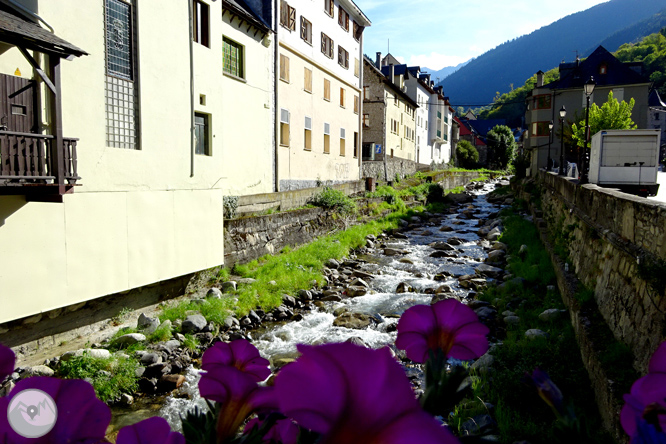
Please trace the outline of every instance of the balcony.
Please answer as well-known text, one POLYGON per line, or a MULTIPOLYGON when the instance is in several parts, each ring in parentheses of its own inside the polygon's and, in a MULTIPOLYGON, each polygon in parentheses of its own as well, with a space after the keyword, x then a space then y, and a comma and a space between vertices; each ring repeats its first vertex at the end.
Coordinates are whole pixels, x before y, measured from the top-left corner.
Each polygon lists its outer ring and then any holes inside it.
POLYGON ((28 200, 61 200, 61 195, 70 192, 80 178, 77 172, 77 138, 64 138, 58 147, 55 136, 0 130, 0 195, 18 194, 25 195, 28 200))

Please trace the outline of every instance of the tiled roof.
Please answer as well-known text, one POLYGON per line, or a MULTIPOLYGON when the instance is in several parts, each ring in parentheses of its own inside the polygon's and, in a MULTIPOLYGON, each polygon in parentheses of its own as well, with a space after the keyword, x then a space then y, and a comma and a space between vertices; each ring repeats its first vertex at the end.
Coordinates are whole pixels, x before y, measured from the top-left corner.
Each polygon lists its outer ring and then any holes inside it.
POLYGON ((257 12, 247 3, 243 0, 223 0, 223 8, 231 11, 266 32, 271 29, 270 24, 266 22, 262 16, 257 12))
POLYGON ((50 53, 59 55, 65 57, 72 55, 76 56, 87 55, 86 52, 74 45, 58 37, 54 34, 34 23, 29 22, 6 11, 0 9, 0 41, 45 53, 50 53))

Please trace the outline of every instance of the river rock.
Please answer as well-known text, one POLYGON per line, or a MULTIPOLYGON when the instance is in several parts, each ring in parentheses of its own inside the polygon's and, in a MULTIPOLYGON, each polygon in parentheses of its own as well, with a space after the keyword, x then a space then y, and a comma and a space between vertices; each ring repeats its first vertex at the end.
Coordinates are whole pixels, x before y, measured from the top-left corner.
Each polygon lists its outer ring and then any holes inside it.
POLYGON ((142 365, 147 366, 158 363, 162 363, 162 357, 160 354, 154 353, 144 353, 139 360, 139 361, 142 365))
POLYGON ((486 239, 491 242, 499 240, 498 239, 502 233, 498 227, 494 227, 486 236, 486 239))
POLYGON ((489 277, 498 279, 504 271, 502 269, 485 264, 481 264, 475 269, 475 273, 480 275, 489 277))
POLYGON ((520 323, 520 319, 518 316, 512 315, 514 316, 505 316, 503 320, 506 325, 517 325, 520 323))
POLYGON ((235 281, 227 281, 223 283, 222 284, 222 291, 226 292, 230 292, 238 290, 237 289, 237 282, 235 281))
POLYGON ((496 250, 502 250, 506 251, 508 247, 507 246, 507 245, 501 242, 497 241, 493 243, 491 247, 491 250, 495 251, 496 250))
POLYGON ((459 204, 468 203, 473 201, 473 197, 466 193, 450 193, 445 195, 443 201, 455 204, 459 204))
MULTIPOLYGON (((321 301, 328 302, 341 302, 342 300, 342 296, 336 293, 335 294, 331 294, 322 298, 321 297, 321 301)), ((352 296, 348 294, 348 296, 352 297, 354 296, 352 296)))
POLYGON ((27 377, 38 376, 47 377, 51 377, 55 374, 54 370, 49 367, 45 365, 36 365, 38 366, 27 367, 22 375, 22 379, 27 377))
POLYGON ((384 251, 384 255, 389 256, 394 256, 401 255, 409 253, 408 252, 404 250, 400 250, 391 248, 385 248, 384 251))
POLYGON ((394 231, 392 234, 393 237, 397 239, 402 239, 404 240, 409 238, 404 234, 398 231, 394 231))
MULTIPOLYGON (((464 422, 461 427, 464 435, 470 436, 484 436, 484 438, 497 429, 497 425, 490 415, 486 414, 481 415, 477 415, 464 422)), ((494 442, 489 440, 484 440, 484 442, 494 442)))
POLYGON ((435 294, 448 293, 450 293, 452 290, 450 286, 448 285, 441 285, 435 290, 435 294))
POLYGON ((539 319, 543 321, 551 321, 559 318, 563 315, 562 314, 566 313, 566 310, 552 309, 547 309, 539 315, 539 319))
POLYGON ((164 392, 169 392, 178 388, 180 388, 185 381, 186 380, 184 376, 175 374, 168 375, 164 375, 159 379, 158 383, 158 387, 159 391, 164 392))
POLYGON ((491 319, 495 317, 497 313, 496 309, 490 306, 483 306, 485 307, 481 307, 474 310, 477 315, 480 319, 491 319))
POLYGON ((355 336, 351 337, 345 341, 345 342, 353 344, 361 347, 368 348, 370 348, 369 347, 362 338, 355 336))
POLYGON ((181 329, 183 333, 196 333, 204 329, 207 325, 207 321, 203 315, 199 314, 194 314, 186 317, 182 324, 181 329))
POLYGON ((127 334, 119 337, 114 340, 114 343, 120 345, 132 345, 137 343, 146 341, 146 336, 142 334, 138 333, 130 333, 132 334, 127 334))
POLYGON ((147 316, 143 313, 141 313, 138 319, 137 324, 137 328, 141 329, 147 336, 155 332, 160 326, 160 322, 159 318, 151 318, 147 316))
POLYGON ((156 392, 158 380, 155 378, 147 379, 149 378, 141 378, 138 383, 139 387, 140 390, 144 393, 148 394, 152 394, 156 392))
POLYGON ((395 292, 398 293, 407 293, 412 291, 413 290, 411 286, 404 282, 402 282, 398 284, 398 285, 395 292))
POLYGON ((361 278, 357 278, 353 280, 350 283, 351 286, 358 286, 362 287, 369 288, 369 284, 364 280, 361 278))
POLYGON ((313 300, 313 296, 311 291, 302 289, 304 290, 300 290, 298 293, 299 298, 303 301, 311 301, 313 300))
POLYGON ((176 339, 172 339, 172 340, 167 341, 164 343, 164 347, 171 351, 175 350, 176 349, 181 346, 181 342, 180 341, 176 339))
POLYGON ((207 291, 206 298, 219 299, 220 299, 224 296, 222 292, 219 288, 213 287, 207 291))
POLYGON ((401 258, 399 261, 399 262, 409 264, 414 265, 414 261, 408 258, 401 258))
POLYGON ((518 253, 520 257, 524 257, 527 253, 528 252, 528 248, 527 245, 523 244, 520 248, 518 253))
POLYGON ((60 356, 60 360, 64 362, 68 361, 75 357, 79 357, 86 353, 92 357, 95 358, 105 359, 111 357, 110 351, 105 349, 80 349, 73 351, 69 351, 60 356))
POLYGON ((239 327, 240 326, 240 322, 236 318, 232 316, 229 316, 225 318, 223 326, 227 329, 231 329, 237 326, 239 327))
POLYGON ((133 404, 134 400, 134 398, 130 395, 126 393, 122 393, 120 396, 120 404, 125 406, 129 406, 133 404))
POLYGON ((368 288, 367 287, 359 286, 351 286, 346 289, 346 292, 347 296, 352 297, 364 296, 368 292, 368 288))
POLYGON ((439 241, 438 242, 434 242, 428 245, 431 247, 436 250, 443 251, 455 251, 455 248, 451 245, 445 242, 439 241))
POLYGON ((371 322, 371 318, 367 315, 360 313, 344 313, 339 316, 333 321, 333 325, 339 327, 343 327, 351 329, 364 329, 369 326, 371 322))
POLYGON ((499 263, 503 262, 504 257, 506 253, 502 250, 494 250, 487 254, 488 255, 484 262, 489 263, 499 263))
POLYGON ((547 338, 548 334, 545 332, 539 329, 530 329, 525 332, 525 337, 529 339, 543 338, 547 338))
POLYGON ((325 264, 326 267, 330 269, 337 269, 340 267, 340 263, 336 260, 332 258, 328 260, 327 260, 325 264))
POLYGON ((494 356, 489 353, 485 353, 471 365, 471 369, 476 371, 480 373, 486 373, 491 370, 492 365, 493 365, 495 360, 494 356))
POLYGON ((254 324, 260 324, 261 322, 261 318, 254 310, 250 310, 249 314, 248 312, 248 317, 252 322, 254 324))
POLYGON ((506 311, 502 312, 502 316, 506 317, 509 316, 515 316, 517 315, 513 312, 509 310, 504 310, 506 311))
POLYGON ((436 258, 455 257, 456 257, 456 253, 449 251, 435 251, 429 255, 429 257, 436 258))
POLYGON ((249 285, 256 282, 256 279, 252 278, 240 278, 242 279, 238 279, 237 282, 239 284, 249 285))
POLYGON ((366 280, 370 280, 374 278, 375 277, 371 274, 360 270, 353 270, 355 271, 351 274, 355 277, 366 280))

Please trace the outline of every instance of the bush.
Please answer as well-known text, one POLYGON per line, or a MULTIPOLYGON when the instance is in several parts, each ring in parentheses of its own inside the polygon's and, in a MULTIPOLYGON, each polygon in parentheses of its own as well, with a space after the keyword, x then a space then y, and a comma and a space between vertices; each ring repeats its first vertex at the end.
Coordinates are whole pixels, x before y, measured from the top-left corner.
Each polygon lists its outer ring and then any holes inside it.
POLYGON ((475 167, 479 160, 479 154, 475 147, 469 142, 465 140, 460 140, 457 145, 456 151, 456 155, 458 160, 463 168, 471 168, 475 167))
POLYGON ((525 177, 526 173, 526 169, 530 166, 530 159, 528 153, 524 153, 524 154, 516 156, 513 160, 512 164, 514 171, 515 176, 519 179, 525 177))
POLYGON ((501 169, 505 169, 513 160, 517 147, 513 133, 510 128, 505 125, 497 125, 487 133, 488 152, 493 165, 501 169))
POLYGON ((344 192, 328 187, 326 187, 320 192, 314 195, 309 202, 313 205, 335 211, 343 214, 354 213, 356 212, 356 206, 352 199, 347 196, 344 192))

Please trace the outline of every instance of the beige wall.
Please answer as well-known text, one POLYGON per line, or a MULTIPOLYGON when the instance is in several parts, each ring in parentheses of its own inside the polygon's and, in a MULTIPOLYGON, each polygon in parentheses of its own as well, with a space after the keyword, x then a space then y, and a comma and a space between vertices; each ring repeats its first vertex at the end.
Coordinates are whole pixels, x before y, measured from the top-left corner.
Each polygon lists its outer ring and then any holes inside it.
MULTIPOLYGON (((261 133, 237 122, 242 131, 257 136, 253 164, 238 168, 240 156, 227 158, 224 151, 242 153, 236 141, 224 142, 225 126, 223 99, 227 82, 222 74, 222 38, 223 32, 221 2, 210 2, 210 49, 194 43, 195 110, 209 114, 212 156, 195 155, 194 176, 190 175, 191 163, 189 39, 187 2, 140 1, 137 10, 138 71, 140 90, 141 150, 129 150, 107 147, 105 132, 105 59, 103 1, 38 1, 38 13, 55 28, 56 34, 91 54, 62 64, 63 123, 65 137, 78 137, 78 171, 81 179, 73 194, 64 196, 64 203, 26 202, 25 196, 0 196, 0 279, 2 283, 0 323, 223 264, 223 193, 248 191, 255 178, 235 187, 229 185, 245 172, 258 172, 262 187, 269 185, 270 158, 257 162, 259 149, 270 136, 270 129, 261 133), (206 94, 206 106, 199 104, 199 94, 206 94)), ((37 78, 16 49, 0 48, 0 72, 13 75, 18 67, 22 77, 37 78)), ((259 115, 253 109, 246 109, 264 123, 270 121, 270 109, 259 115)), ((259 107, 263 110, 267 95, 263 91, 252 98, 262 98, 259 107)), ((266 86, 253 77, 247 85, 266 86)))
POLYGON ((396 94, 387 88, 386 111, 386 153, 390 156, 401 158, 415 161, 415 140, 407 139, 405 133, 405 125, 408 125, 415 132, 415 121, 414 117, 406 112, 406 102, 402 97, 398 96, 398 106, 395 105, 394 99, 396 94), (391 131, 391 119, 398 121, 398 134, 391 131))

